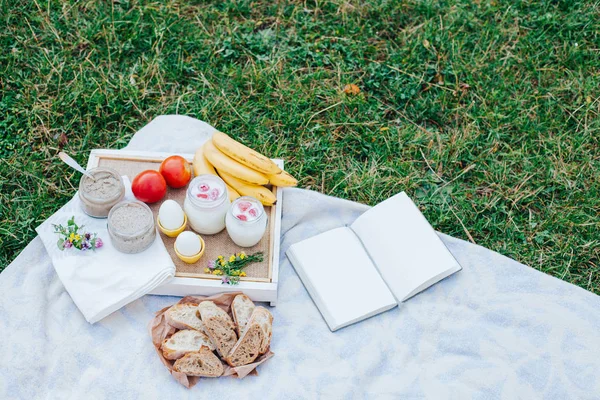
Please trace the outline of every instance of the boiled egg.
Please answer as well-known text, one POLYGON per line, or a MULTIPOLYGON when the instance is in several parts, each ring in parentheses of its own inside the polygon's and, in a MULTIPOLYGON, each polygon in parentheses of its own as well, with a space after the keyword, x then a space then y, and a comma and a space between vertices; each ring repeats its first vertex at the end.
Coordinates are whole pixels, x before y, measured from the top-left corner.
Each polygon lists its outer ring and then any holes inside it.
POLYGON ((190 231, 185 231, 177 236, 175 243, 175 247, 181 255, 189 257, 193 256, 197 254, 201 251, 201 243, 200 239, 198 235, 190 231))
POLYGON ((183 225, 184 221, 184 213, 181 207, 178 203, 173 200, 166 200, 161 204, 159 211, 159 216, 160 224, 166 229, 170 230, 174 230, 179 228, 183 225))

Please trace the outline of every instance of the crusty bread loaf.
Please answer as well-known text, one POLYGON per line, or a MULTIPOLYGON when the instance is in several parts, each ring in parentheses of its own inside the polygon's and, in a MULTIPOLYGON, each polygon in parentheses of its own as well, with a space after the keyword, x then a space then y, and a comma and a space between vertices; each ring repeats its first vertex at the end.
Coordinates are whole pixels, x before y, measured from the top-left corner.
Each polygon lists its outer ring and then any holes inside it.
POLYGON ((217 306, 211 301, 203 301, 198 307, 201 319, 204 325, 205 331, 211 340, 216 346, 218 353, 224 358, 227 356, 237 341, 237 336, 235 330, 235 326, 229 314, 217 306))
POLYGON ((215 346, 204 332, 202 332, 192 329, 187 329, 185 330, 181 330, 177 332, 169 338, 164 340, 161 347, 165 358, 171 360, 175 360, 181 358, 187 353, 197 351, 199 351, 202 346, 206 346, 211 350, 215 350, 215 346))
POLYGON ((184 304, 176 304, 169 308, 165 313, 165 318, 168 324, 178 329, 195 329, 204 332, 204 326, 197 314, 198 304, 190 303, 184 304))
POLYGON ((237 334, 241 337, 246 328, 255 307, 254 303, 244 294, 240 294, 235 297, 232 303, 231 307, 234 323, 236 324, 237 334))
POLYGON ((259 325, 263 331, 264 335, 259 352, 262 354, 266 353, 269 348, 272 336, 272 326, 273 316, 266 308, 258 306, 252 314, 250 323, 255 323, 259 325))
POLYGON ((227 363, 234 367, 248 364, 253 362, 259 355, 263 354, 269 349, 272 333, 272 322, 273 318, 270 312, 263 307, 255 307, 247 326, 246 329, 237 342, 226 359, 227 363))
POLYGON ((219 359, 208 347, 202 346, 199 351, 187 353, 184 357, 179 359, 174 363, 173 370, 183 373, 188 376, 211 377, 218 377, 222 375, 224 371, 223 363, 219 359))

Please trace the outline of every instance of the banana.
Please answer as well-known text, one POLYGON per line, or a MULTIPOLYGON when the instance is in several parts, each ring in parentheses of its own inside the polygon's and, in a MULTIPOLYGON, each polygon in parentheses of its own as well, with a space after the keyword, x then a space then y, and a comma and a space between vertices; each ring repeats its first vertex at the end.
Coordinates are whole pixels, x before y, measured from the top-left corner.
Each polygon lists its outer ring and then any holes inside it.
POLYGON ((297 186, 298 182, 294 177, 285 171, 280 172, 282 173, 276 174, 272 174, 266 175, 272 185, 283 187, 288 187, 297 186))
MULTIPOLYGON (((197 176, 204 174, 208 174, 217 175, 215 168, 210 164, 204 155, 204 149, 202 145, 196 152, 193 161, 193 165, 194 175, 197 176)), ((236 199, 240 197, 240 194, 234 189, 230 186, 226 184, 230 201, 232 202, 236 199)))
POLYGON ((193 161, 193 165, 194 175, 197 176, 204 174, 211 174, 216 175, 216 172, 214 168, 206 159, 204 155, 204 146, 200 146, 196 151, 193 161))
POLYGON ((248 167, 265 174, 277 174, 281 172, 281 169, 271 160, 267 157, 257 152, 235 140, 226 134, 218 131, 213 134, 212 141, 216 147, 228 156, 248 167))
POLYGON ((213 165, 216 169, 230 174, 235 177, 254 184, 261 185, 267 184, 269 182, 267 177, 259 172, 248 167, 227 156, 214 146, 213 141, 207 141, 204 146, 204 154, 209 163, 213 165))
POLYGON ((226 183, 226 185, 228 192, 230 202, 232 202, 236 199, 240 197, 241 197, 239 193, 236 190, 226 183))
POLYGON ((223 171, 218 170, 218 173, 225 182, 230 185, 242 195, 257 198, 264 206, 271 206, 275 204, 277 199, 273 192, 263 186, 253 184, 245 182, 223 171))

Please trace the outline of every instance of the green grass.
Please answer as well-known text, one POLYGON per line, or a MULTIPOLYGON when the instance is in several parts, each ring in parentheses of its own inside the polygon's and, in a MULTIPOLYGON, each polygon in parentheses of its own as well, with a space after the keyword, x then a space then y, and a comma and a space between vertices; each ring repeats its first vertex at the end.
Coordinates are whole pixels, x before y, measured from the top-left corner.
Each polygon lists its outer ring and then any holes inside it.
POLYGON ((600 4, 596 2, 553 1, 344 1, 147 1, 14 2, 0 0, 0 90, 0 171, 1 177, 0 270, 35 236, 34 228, 74 195, 79 176, 66 172, 55 156, 61 147, 85 165, 90 148, 124 146, 134 133, 158 114, 179 113, 202 119, 268 155, 285 158, 290 171, 300 179, 300 186, 372 205, 403 189, 414 198, 437 230, 475 242, 596 293, 600 293, 600 4), (352 82, 362 88, 359 95, 346 95, 341 89, 352 82))

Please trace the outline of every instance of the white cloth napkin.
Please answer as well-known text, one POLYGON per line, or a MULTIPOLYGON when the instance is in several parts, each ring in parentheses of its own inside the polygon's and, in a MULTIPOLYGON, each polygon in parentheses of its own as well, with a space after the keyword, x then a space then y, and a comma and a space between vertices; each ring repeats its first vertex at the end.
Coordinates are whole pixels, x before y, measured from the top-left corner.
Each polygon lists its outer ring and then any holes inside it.
MULTIPOLYGON (((121 253, 113 247, 107 229, 107 219, 100 219, 89 217, 81 210, 79 197, 77 193, 69 202, 44 222, 36 229, 51 259, 58 276, 73 300, 88 322, 93 324, 129 303, 144 295, 172 278, 175 273, 175 266, 162 241, 158 232, 154 243, 145 251, 135 254, 121 253), (52 224, 61 224, 65 226, 69 218, 74 217, 79 226, 84 225, 83 232, 97 233, 104 243, 100 249, 82 251, 72 248, 61 251, 57 246, 59 236, 55 233, 52 224)), ((125 199, 134 199, 128 177, 122 177, 127 189, 125 199)))

